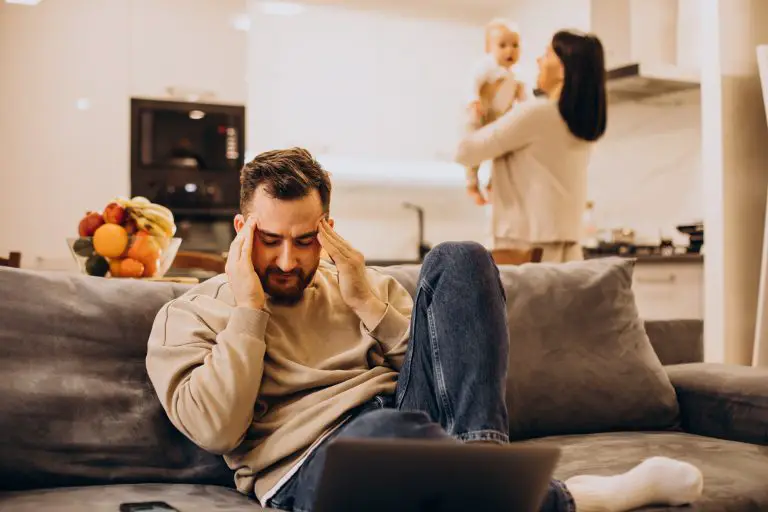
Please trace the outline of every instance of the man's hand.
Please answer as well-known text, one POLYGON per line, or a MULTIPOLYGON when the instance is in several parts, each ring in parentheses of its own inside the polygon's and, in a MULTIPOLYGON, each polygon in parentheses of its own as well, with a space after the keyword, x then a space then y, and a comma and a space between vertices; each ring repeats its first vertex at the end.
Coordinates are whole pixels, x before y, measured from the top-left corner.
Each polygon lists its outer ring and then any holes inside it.
POLYGON ((236 306, 256 309, 262 309, 266 301, 264 291, 259 278, 253 266, 252 258, 255 224, 254 218, 249 218, 245 223, 231 244, 225 268, 229 283, 234 295, 236 306))
POLYGON ((364 256, 352 247, 349 243, 336 233, 324 218, 319 224, 318 239, 321 245, 329 255, 338 269, 340 291, 344 301, 360 318, 368 328, 374 327, 383 315, 386 309, 386 305, 374 295, 365 275, 366 271, 364 256))

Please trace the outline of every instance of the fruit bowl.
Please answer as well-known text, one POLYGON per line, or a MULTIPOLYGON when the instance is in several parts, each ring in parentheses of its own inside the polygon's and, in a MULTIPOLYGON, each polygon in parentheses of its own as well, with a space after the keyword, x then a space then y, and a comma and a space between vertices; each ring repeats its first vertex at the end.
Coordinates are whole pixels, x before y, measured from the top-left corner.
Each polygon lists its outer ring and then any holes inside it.
POLYGON ((79 270, 84 274, 101 277, 150 278, 156 278, 163 277, 173 263, 181 243, 182 239, 148 235, 144 233, 128 236, 127 246, 123 253, 115 257, 106 257, 98 253, 94 247, 93 237, 66 238, 71 253, 78 265, 79 270))

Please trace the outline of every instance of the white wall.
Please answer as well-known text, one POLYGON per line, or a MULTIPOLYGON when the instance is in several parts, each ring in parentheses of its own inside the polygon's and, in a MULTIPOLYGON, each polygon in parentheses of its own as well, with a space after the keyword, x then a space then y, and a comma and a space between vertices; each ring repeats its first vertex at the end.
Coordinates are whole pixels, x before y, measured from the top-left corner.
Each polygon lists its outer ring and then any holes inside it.
POLYGON ((77 224, 86 209, 101 209, 111 197, 129 193, 129 99, 132 95, 162 96, 166 86, 178 85, 212 90, 220 101, 244 103, 245 34, 232 29, 231 18, 245 11, 245 0, 218 0, 214 3, 175 0, 47 0, 34 7, 0 3, 0 113, 0 142, 2 146, 0 201, 1 209, 0 254, 19 249, 23 255, 23 266, 34 266, 38 257, 68 261, 65 238, 76 235, 77 224), (91 108, 78 111, 75 101, 86 97, 91 108))
POLYGON ((543 54, 546 48, 555 32, 561 29, 575 29, 585 31, 589 30, 591 25, 591 0, 517 0, 511 7, 507 16, 519 24, 521 35, 521 61, 519 65, 519 71, 527 82, 534 84, 536 76, 536 57, 543 54))
POLYGON ((434 243, 455 239, 486 240, 486 211, 471 204, 464 192, 462 168, 450 162, 459 135, 463 110, 470 92, 471 70, 484 51, 483 25, 329 6, 310 6, 300 15, 289 17, 266 16, 253 0, 248 6, 252 22, 249 38, 248 150, 250 155, 265 149, 298 145, 313 151, 332 174, 335 187, 331 211, 342 234, 371 259, 417 257, 417 215, 401 206, 407 200, 425 208, 427 240, 434 243))
MULTIPOLYGON (((63 239, 73 235, 83 210, 100 207, 113 196, 129 190, 129 96, 163 96, 168 85, 212 90, 222 102, 249 102, 249 151, 295 143, 311 147, 335 176, 334 214, 343 233, 371 258, 408 258, 416 255, 416 214, 401 207, 405 200, 421 205, 426 209, 426 238, 431 242, 466 239, 487 240, 487 211, 474 205, 464 194, 461 168, 445 161, 423 159, 424 140, 431 149, 459 134, 456 120, 464 98, 466 72, 482 50, 482 27, 478 24, 431 22, 374 13, 314 11, 307 17, 277 19, 270 29, 258 30, 258 18, 249 34, 231 29, 231 19, 246 11, 246 0, 189 3, 184 0, 48 0, 33 8, 0 4, 0 65, 4 71, 0 86, 0 141, 2 152, 0 199, 0 253, 21 249, 27 266, 34 266, 36 257, 70 259, 63 239), (404 130, 407 136, 397 135, 395 151, 373 159, 363 151, 387 150, 395 130, 404 130), (349 82, 337 83, 347 64, 358 71, 349 82), (90 110, 76 110, 76 99, 89 98, 90 110), (373 175, 382 177, 389 185, 363 184, 373 175), (252 63, 249 88, 244 80, 246 61, 252 63), (296 28, 309 37, 289 40, 296 28), (374 53, 375 60, 364 60, 365 51, 374 53), (359 119, 365 129, 354 128, 359 119)), ((599 219, 606 226, 635 226, 648 235, 673 232, 675 225, 703 216, 698 191, 698 109, 690 104, 676 107, 624 105, 611 110, 608 134, 596 149, 590 180, 590 195, 596 200, 599 219)), ((558 16, 537 18, 542 11, 531 7, 508 14, 525 28, 523 59, 534 70, 534 59, 554 31, 564 26, 586 28, 591 10, 581 2, 559 9, 555 0, 543 6, 558 16)))
POLYGON ((38 256, 67 255, 65 237, 76 235, 78 221, 86 209, 96 207, 111 196, 127 191, 129 181, 127 160, 129 139, 127 120, 129 88, 127 58, 130 40, 127 21, 130 11, 127 2, 102 2, 91 0, 52 0, 33 8, 0 3, 0 113, 0 139, 3 143, 1 172, 0 203, 4 205, 0 236, 0 251, 21 250, 25 266, 38 256), (76 110, 77 98, 89 98, 91 110, 76 110))
POLYGON ((263 14, 257 1, 250 1, 249 7, 252 23, 249 39, 248 149, 253 153, 268 148, 301 145, 314 152, 376 159, 421 160, 449 160, 456 143, 463 112, 471 91, 471 69, 483 54, 483 26, 449 21, 436 21, 371 11, 362 11, 326 6, 310 6, 298 16, 272 16, 263 14))
POLYGON ((604 137, 597 144, 590 168, 589 181, 590 197, 595 201, 597 221, 604 227, 633 227, 640 237, 648 238, 651 243, 657 243, 660 236, 671 237, 681 244, 687 244, 687 237, 676 232, 676 225, 703 220, 704 204, 702 197, 701 151, 701 109, 699 91, 692 91, 657 98, 639 103, 623 103, 609 105, 608 128, 604 137))

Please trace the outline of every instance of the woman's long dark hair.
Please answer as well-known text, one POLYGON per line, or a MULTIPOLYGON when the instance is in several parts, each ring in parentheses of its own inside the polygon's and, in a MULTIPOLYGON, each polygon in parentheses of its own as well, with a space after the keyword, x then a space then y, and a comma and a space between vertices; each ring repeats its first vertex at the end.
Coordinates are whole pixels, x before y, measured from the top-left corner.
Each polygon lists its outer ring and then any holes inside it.
POLYGON ((559 111, 574 136, 587 141, 596 141, 605 133, 607 119, 606 76, 603 47, 599 38, 591 34, 583 34, 573 31, 564 30, 556 33, 551 41, 552 48, 564 65, 564 80, 559 102, 559 111))

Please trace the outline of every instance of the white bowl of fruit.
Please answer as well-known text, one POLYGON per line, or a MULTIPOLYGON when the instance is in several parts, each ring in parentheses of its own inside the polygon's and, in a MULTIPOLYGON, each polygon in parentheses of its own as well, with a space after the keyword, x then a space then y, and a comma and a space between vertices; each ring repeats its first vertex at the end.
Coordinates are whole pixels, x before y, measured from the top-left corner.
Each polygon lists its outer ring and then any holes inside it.
POLYGON ((111 201, 102 212, 90 211, 80 220, 78 227, 79 238, 68 238, 67 242, 73 256, 81 271, 87 275, 132 278, 158 278, 163 276, 171 266, 181 243, 181 238, 174 238, 176 228, 172 212, 163 206, 154 203, 143 197, 138 196, 131 199, 117 198, 111 201))

